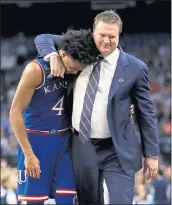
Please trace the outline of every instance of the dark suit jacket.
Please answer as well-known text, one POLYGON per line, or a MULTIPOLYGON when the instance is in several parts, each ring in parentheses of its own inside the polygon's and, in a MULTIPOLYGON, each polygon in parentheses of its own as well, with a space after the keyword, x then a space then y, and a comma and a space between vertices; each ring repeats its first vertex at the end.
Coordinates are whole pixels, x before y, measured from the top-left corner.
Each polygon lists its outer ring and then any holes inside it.
MULTIPOLYGON (((150 92, 150 88, 148 80, 148 69, 145 63, 131 55, 128 54, 123 51, 119 45, 120 53, 119 59, 118 61, 116 71, 113 78, 109 94, 108 101, 107 114, 108 122, 111 134, 116 152, 121 165, 125 171, 130 174, 133 174, 142 167, 141 155, 143 154, 144 157, 149 156, 159 156, 159 146, 156 123, 157 122, 155 116, 152 102, 150 92), (141 138, 141 145, 139 142, 137 137, 136 137, 134 128, 132 123, 129 117, 129 113, 131 102, 134 102, 136 111, 136 116, 141 138)), ((59 45, 61 37, 57 35, 46 34, 42 34, 35 38, 35 43, 38 51, 41 56, 45 56, 47 54, 52 52, 56 52, 55 45, 59 45)), ((72 96, 71 95, 72 88, 75 81, 74 79, 68 89, 68 96, 72 96)))

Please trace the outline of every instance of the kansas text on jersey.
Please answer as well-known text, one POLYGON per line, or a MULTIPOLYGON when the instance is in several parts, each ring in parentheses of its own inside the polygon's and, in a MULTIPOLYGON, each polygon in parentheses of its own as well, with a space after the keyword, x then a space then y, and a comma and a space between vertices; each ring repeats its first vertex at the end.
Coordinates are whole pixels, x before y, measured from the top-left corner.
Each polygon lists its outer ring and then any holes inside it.
POLYGON ((33 62, 37 63, 42 71, 42 82, 40 86, 36 88, 36 89, 29 105, 25 111, 24 114, 24 118, 26 126, 27 129, 38 130, 62 130, 66 128, 70 127, 70 124, 65 113, 65 102, 64 104, 65 98, 65 91, 68 85, 68 81, 64 79, 60 78, 58 78, 50 77, 50 72, 49 63, 48 63, 41 58, 36 58, 33 62))

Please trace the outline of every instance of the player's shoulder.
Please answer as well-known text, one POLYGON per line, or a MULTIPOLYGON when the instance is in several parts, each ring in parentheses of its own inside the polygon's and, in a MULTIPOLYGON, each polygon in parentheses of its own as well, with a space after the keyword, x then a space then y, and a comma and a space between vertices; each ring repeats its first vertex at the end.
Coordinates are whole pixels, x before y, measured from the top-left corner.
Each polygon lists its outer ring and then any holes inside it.
POLYGON ((32 61, 28 62, 28 64, 26 65, 24 70, 23 73, 24 76, 31 76, 35 77, 41 74, 42 74, 42 72, 41 65, 34 60, 30 60, 32 61))

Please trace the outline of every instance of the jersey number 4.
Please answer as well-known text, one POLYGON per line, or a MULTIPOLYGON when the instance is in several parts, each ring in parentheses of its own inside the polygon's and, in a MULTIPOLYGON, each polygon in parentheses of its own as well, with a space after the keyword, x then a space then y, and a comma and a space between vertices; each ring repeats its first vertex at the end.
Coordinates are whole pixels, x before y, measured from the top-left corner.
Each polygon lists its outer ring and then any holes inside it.
POLYGON ((57 111, 59 112, 55 115, 62 115, 63 113, 62 112, 64 109, 64 96, 56 103, 58 104, 54 104, 56 105, 51 109, 57 111))

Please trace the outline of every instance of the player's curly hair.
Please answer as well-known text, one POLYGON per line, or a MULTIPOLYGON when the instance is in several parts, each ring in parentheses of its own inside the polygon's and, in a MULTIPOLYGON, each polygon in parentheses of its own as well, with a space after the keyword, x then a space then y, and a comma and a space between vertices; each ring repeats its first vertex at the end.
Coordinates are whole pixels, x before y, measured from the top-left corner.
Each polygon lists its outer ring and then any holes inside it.
POLYGON ((99 51, 98 51, 94 42, 93 35, 90 29, 86 30, 85 29, 82 29, 78 30, 69 30, 65 33, 63 35, 62 40, 58 48, 65 51, 66 53, 74 59, 79 61, 81 63, 87 65, 91 64, 98 61, 99 59, 99 51))

